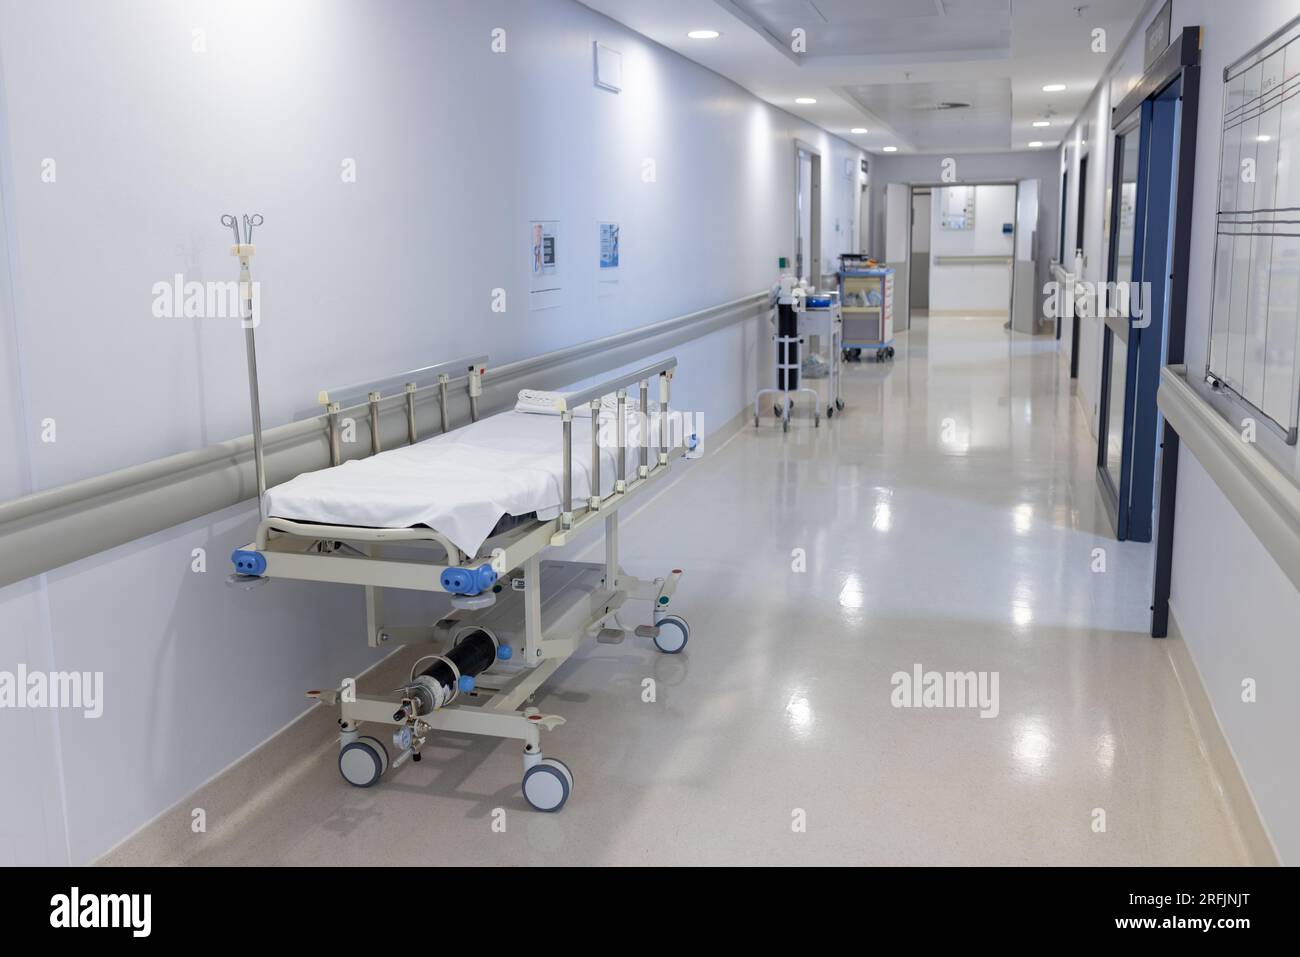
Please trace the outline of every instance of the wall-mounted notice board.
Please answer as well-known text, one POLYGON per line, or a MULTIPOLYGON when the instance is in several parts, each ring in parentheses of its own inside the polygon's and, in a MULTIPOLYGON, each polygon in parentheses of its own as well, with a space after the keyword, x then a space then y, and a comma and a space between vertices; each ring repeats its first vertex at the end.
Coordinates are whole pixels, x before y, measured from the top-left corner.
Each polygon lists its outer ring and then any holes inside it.
POLYGON ((1299 17, 1224 71, 1224 106, 1210 338, 1206 375, 1211 384, 1235 395, 1294 445, 1300 416, 1300 363, 1297 354, 1297 335, 1300 328, 1300 95, 1300 21, 1299 17))
POLYGON ((940 228, 956 230, 974 230, 976 187, 963 185, 946 187, 938 190, 940 203, 940 228))

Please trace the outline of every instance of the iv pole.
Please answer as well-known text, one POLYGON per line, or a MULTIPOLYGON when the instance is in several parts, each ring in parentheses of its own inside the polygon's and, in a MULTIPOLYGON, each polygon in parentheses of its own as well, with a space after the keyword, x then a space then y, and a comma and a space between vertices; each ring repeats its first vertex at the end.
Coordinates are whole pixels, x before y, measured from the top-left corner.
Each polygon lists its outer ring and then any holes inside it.
POLYGON ((260 520, 265 518, 263 501, 266 491, 261 417, 254 329, 257 320, 254 314, 253 290, 249 262, 256 250, 252 242, 253 227, 263 224, 262 214, 243 215, 244 235, 241 243, 239 224, 235 216, 226 213, 221 219, 221 224, 232 229, 235 240, 230 252, 240 260, 240 273, 241 323, 244 327, 251 412, 254 457, 259 515, 260 520))

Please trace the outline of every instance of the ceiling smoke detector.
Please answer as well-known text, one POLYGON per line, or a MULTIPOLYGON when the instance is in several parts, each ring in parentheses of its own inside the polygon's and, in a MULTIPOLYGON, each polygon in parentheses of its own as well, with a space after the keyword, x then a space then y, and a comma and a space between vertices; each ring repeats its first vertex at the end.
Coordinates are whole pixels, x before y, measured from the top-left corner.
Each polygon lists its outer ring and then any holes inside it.
POLYGON ((940 101, 932 108, 936 110, 950 110, 970 108, 971 104, 966 102, 954 101, 940 101))

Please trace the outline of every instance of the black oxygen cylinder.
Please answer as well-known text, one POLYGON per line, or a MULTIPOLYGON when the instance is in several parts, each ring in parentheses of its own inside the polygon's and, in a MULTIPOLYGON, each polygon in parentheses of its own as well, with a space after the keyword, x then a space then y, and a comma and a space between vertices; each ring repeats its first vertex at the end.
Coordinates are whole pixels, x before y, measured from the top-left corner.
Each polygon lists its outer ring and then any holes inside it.
POLYGON ((793 341, 786 343, 777 341, 777 365, 792 365, 791 370, 778 369, 776 388, 784 390, 795 390, 798 386, 799 373, 798 316, 792 305, 777 303, 777 338, 790 337, 793 341))
MULTIPOLYGON (((444 657, 455 664, 461 676, 475 676, 487 670, 496 660, 497 646, 492 637, 482 630, 476 630, 464 636, 444 657)), ((455 676, 446 662, 440 658, 435 660, 419 674, 430 677, 444 687, 453 687, 456 683, 455 676)))

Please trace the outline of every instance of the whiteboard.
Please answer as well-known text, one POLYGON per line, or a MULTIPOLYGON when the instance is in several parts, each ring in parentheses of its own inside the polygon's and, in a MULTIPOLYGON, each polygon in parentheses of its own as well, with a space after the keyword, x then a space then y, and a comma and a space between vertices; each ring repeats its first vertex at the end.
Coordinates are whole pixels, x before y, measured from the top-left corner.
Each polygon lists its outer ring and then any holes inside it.
POLYGON ((1211 321, 1206 377, 1216 387, 1236 395, 1295 444, 1300 413, 1300 366, 1297 362, 1297 334, 1300 329, 1300 98, 1300 17, 1224 71, 1224 100, 1211 321))

